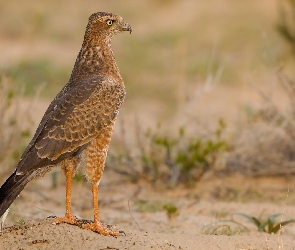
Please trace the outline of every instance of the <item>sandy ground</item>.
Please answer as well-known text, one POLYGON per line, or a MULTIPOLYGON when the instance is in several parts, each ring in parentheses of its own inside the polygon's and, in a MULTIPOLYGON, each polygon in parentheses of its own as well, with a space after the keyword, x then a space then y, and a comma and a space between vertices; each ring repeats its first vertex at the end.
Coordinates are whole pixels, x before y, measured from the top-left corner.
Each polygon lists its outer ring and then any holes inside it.
MULTIPOLYGON (((295 224, 289 224, 283 228, 279 234, 270 234, 258 232, 255 226, 244 219, 237 216, 232 218, 247 227, 250 231, 244 232, 236 228, 235 224, 221 223, 221 225, 229 225, 232 231, 224 234, 221 229, 210 233, 208 227, 211 223, 226 219, 231 219, 234 213, 240 212, 257 217, 265 217, 277 213, 284 213, 295 218, 295 205, 285 204, 284 200, 273 202, 265 200, 244 202, 241 198, 237 197, 228 202, 215 198, 217 189, 221 189, 220 183, 224 182, 224 187, 232 181, 235 187, 240 187, 241 190, 256 186, 260 191, 272 189, 272 193, 279 191, 292 196, 294 188, 285 181, 267 180, 264 187, 254 180, 249 185, 247 180, 238 178, 224 179, 207 177, 196 188, 170 190, 152 189, 149 184, 145 183, 130 184, 121 176, 115 174, 111 171, 107 171, 100 186, 100 205, 102 222, 124 232, 120 237, 102 236, 91 231, 67 224, 55 225, 52 218, 46 218, 50 216, 63 216, 65 207, 64 190, 64 178, 60 172, 58 176, 58 188, 51 188, 51 175, 29 184, 12 206, 3 231, 0 235, 0 249, 205 249, 260 249, 294 249, 295 224), (161 204, 169 204, 177 206, 179 212, 177 216, 169 219, 161 204), (139 204, 150 204, 144 206, 139 204)), ((79 218, 88 219, 92 218, 91 188, 87 183, 74 183, 73 192, 73 211, 79 218)))
MULTIPOLYGON (((234 236, 230 236, 218 235, 214 236, 208 235, 202 235, 191 233, 156 233, 151 230, 142 232, 124 227, 124 229, 127 235, 120 237, 106 237, 78 228, 67 225, 53 226, 51 220, 30 223, 27 229, 14 231, 11 233, 3 233, 1 249, 97 249, 102 250, 111 249, 115 250, 120 249, 205 249, 211 250, 220 249, 278 249, 278 237, 274 235, 268 236, 260 233, 234 236)), ((281 239, 284 243, 284 249, 294 249, 294 243, 290 239, 283 236, 281 239)))
MULTIPOLYGON (((63 174, 58 174, 58 184, 56 188, 51 188, 51 175, 29 184, 13 204, 0 237, 0 249, 99 249, 195 249, 199 250, 222 249, 228 250, 295 249, 295 223, 286 225, 278 234, 269 234, 257 231, 256 227, 233 213, 244 213, 259 218, 283 212, 295 219, 295 186, 290 179, 249 180, 244 178, 207 176, 195 187, 191 189, 178 188, 174 190, 153 189, 149 183, 141 183, 133 184, 110 171, 105 172, 100 187, 100 205, 102 222, 126 233, 120 237, 102 236, 91 231, 67 224, 55 225, 48 216, 63 216, 65 209, 65 184, 63 174), (250 230, 244 233, 234 224, 229 224, 231 231, 223 232, 228 224, 221 222, 221 227, 217 231, 208 230, 208 225, 221 220, 229 220, 233 218, 250 230), (178 215, 170 219, 162 206, 173 203, 178 208, 178 215)), ((274 96, 274 101, 282 109, 288 100, 276 84, 276 74, 260 73, 261 54, 276 56, 277 51, 266 51, 261 32, 268 29, 263 23, 275 23, 277 1, 255 4, 255 9, 268 10, 261 17, 272 15, 272 19, 262 19, 262 23, 253 14, 254 28, 260 32, 252 31, 246 36, 251 38, 250 44, 260 44, 258 47, 247 49, 248 42, 241 36, 242 43, 236 42, 236 28, 240 32, 243 28, 232 26, 234 37, 225 33, 223 28, 244 20, 244 15, 235 11, 222 1, 215 1, 214 5, 205 3, 205 8, 198 3, 198 8, 192 8, 193 1, 183 2, 182 8, 171 8, 172 11, 145 9, 140 21, 130 20, 135 31, 133 35, 142 36, 181 26, 190 27, 191 21, 196 19, 206 30, 198 28, 196 34, 203 32, 203 36, 197 35, 198 52, 205 48, 204 58, 210 57, 212 48, 217 44, 217 57, 221 57, 223 63, 233 71, 237 68, 241 71, 243 81, 236 86, 227 85, 201 84, 188 90, 189 95, 180 91, 176 115, 171 118, 161 112, 163 104, 142 101, 126 102, 120 113, 114 137, 118 138, 123 117, 125 123, 133 123, 137 118, 144 127, 153 126, 159 121, 165 127, 182 125, 196 118, 206 125, 216 127, 217 120, 222 116, 235 133, 237 124, 244 123, 248 112, 262 101, 257 90, 264 87, 268 96, 274 96), (180 23, 175 13, 187 13, 180 23), (204 17, 210 20, 209 25, 205 23, 204 17), (221 26, 215 26, 223 19, 228 21, 220 22, 221 26), (223 47, 228 47, 234 50, 223 50, 223 47), (192 112, 197 117, 190 117, 192 112)), ((72 39, 62 43, 57 40, 47 41, 44 37, 37 41, 28 35, 20 40, 2 37, 0 43, 1 65, 9 65, 21 60, 47 57, 63 63, 73 62, 80 45, 80 35, 73 44, 72 39)), ((78 218, 92 219, 93 213, 90 186, 85 183, 75 183, 73 187, 73 211, 78 218)), ((50 100, 40 100, 34 109, 28 108, 38 124, 50 100)), ((75 4, 69 6, 67 2, 63 1, 68 14, 53 13, 54 19, 58 14, 62 19, 56 19, 59 26, 63 17, 68 16, 68 23, 72 23, 73 33, 76 28, 75 17, 68 15, 76 11, 68 11, 69 7, 75 9, 75 4)), ((83 9, 95 8, 91 4, 76 9, 79 14, 83 9)), ((276 40, 270 39, 271 47, 277 48, 276 40)), ((10 9, 20 8, 18 2, 14 2, 10 9)), ((134 137, 134 130, 129 130, 128 138, 134 137)), ((28 13, 32 13, 31 6, 25 3, 28 13)), ((28 104, 25 99, 21 106, 26 110, 28 104)), ((120 4, 116 2, 114 10, 121 9, 120 4)), ((1 184, 8 176, 8 172, 6 176, 0 176, 1 184)), ((242 10, 247 10, 244 4, 239 5, 242 10)), ((188 44, 195 44, 194 39, 188 44)), ((170 49, 177 51, 177 46, 170 49)), ((191 63, 184 58, 184 63, 191 63)), ((106 5, 113 1, 105 1, 106 5)))
MULTIPOLYGON (((234 224, 229 224, 230 231, 225 233, 222 229, 227 227, 227 223, 221 225, 216 231, 208 230, 208 225, 221 220, 230 220, 234 213, 244 213, 258 218, 280 213, 284 213, 295 218, 295 186, 290 179, 249 180, 242 177, 227 177, 219 178, 212 176, 205 177, 197 186, 191 189, 179 188, 172 190, 153 189, 149 183, 142 183, 132 184, 121 176, 109 170, 104 175, 100 188, 100 201, 101 217, 103 222, 125 232, 124 236, 116 237, 99 235, 91 231, 67 224, 54 225, 53 220, 46 217, 51 216, 63 216, 65 208, 65 182, 62 173, 58 171, 58 187, 53 189, 51 185, 51 175, 49 174, 43 178, 29 184, 12 206, 0 237, 0 249, 171 249, 224 249, 228 250, 265 249, 295 249, 295 224, 289 224, 282 229, 280 233, 271 235, 266 233, 258 232, 256 227, 243 218, 234 216, 235 220, 247 227, 250 231, 244 232, 234 224), (178 208, 178 215, 170 220, 162 206, 173 203, 178 208), (286 203, 284 197, 288 198, 286 203)), ((232 88, 217 86, 213 90, 202 92, 198 103, 202 107, 209 105, 222 92, 228 102, 210 106, 210 112, 205 112, 200 108, 200 116, 206 120, 208 116, 217 117, 220 110, 228 110, 226 120, 234 119, 241 111, 240 107, 249 103, 259 103, 259 96, 255 89, 245 88, 232 88)), ((93 213, 92 207, 91 188, 88 184, 79 182, 73 186, 73 211, 78 218, 92 219, 93 213)), ((40 119, 49 101, 40 101, 33 111, 36 122, 40 119)), ((132 120, 132 115, 123 110, 120 115, 128 120, 132 120)), ((120 122, 119 120, 115 136, 119 133, 120 122)), ((148 112, 155 114, 152 106, 148 112)), ((142 122, 148 125, 148 121, 143 118, 142 122)))

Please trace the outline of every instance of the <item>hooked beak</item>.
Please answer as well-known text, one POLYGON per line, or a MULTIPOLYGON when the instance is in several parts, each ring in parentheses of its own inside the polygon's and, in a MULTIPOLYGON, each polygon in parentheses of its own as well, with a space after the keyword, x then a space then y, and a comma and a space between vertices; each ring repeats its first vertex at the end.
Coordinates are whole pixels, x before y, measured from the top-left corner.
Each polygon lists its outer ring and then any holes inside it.
POLYGON ((121 27, 121 31, 129 31, 131 35, 132 32, 132 29, 130 25, 126 22, 122 22, 121 27))

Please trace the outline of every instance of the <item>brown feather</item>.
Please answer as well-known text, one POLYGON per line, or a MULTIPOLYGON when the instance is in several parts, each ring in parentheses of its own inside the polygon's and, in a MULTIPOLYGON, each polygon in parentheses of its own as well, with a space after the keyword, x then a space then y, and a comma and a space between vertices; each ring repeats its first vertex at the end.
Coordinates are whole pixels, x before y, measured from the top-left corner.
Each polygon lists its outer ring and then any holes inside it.
POLYGON ((47 109, 38 127, 34 136, 22 155, 14 173, 0 189, 0 217, 30 180, 43 176, 54 166, 60 165, 70 178, 76 171, 80 165, 86 177, 94 186, 98 184, 103 173, 106 157, 114 127, 115 121, 125 97, 125 90, 123 80, 117 67, 111 46, 111 38, 120 31, 131 31, 130 25, 124 21, 122 17, 109 13, 99 12, 90 16, 86 29, 82 47, 77 57, 72 73, 68 82, 57 95, 47 109), (113 25, 108 24, 111 19, 113 25))

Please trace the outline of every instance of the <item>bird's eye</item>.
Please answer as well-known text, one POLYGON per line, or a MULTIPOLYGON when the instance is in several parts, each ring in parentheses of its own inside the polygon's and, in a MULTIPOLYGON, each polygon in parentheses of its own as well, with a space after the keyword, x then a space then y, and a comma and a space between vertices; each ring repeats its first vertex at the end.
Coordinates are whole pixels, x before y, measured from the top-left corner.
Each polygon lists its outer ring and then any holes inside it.
POLYGON ((113 24, 113 20, 108 19, 106 22, 108 26, 109 24, 109 26, 113 24))

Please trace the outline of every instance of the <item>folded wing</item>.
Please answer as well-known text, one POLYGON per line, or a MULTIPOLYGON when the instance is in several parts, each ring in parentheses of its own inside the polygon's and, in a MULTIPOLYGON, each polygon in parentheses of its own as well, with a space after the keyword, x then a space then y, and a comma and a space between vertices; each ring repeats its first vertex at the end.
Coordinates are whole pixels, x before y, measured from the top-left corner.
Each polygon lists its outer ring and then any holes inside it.
POLYGON ((84 81, 73 87, 69 88, 61 97, 57 96, 47 110, 38 128, 34 137, 22 156, 17 167, 17 173, 22 174, 30 170, 57 164, 66 158, 84 148, 90 141, 96 137, 109 125, 114 121, 124 100, 125 94, 124 86, 115 82, 111 77, 94 77, 84 81))

